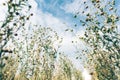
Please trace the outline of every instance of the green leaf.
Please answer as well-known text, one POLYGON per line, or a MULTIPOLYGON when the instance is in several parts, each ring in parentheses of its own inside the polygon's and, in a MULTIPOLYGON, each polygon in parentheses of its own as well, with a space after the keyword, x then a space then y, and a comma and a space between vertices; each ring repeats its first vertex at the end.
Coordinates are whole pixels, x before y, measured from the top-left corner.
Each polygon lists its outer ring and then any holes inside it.
POLYGON ((74 18, 77 18, 77 15, 74 15, 74 18))
POLYGON ((111 20, 113 19, 109 18, 107 19, 107 23, 109 23, 113 21, 111 20))
POLYGON ((68 29, 64 30, 66 31, 70 30, 68 29))

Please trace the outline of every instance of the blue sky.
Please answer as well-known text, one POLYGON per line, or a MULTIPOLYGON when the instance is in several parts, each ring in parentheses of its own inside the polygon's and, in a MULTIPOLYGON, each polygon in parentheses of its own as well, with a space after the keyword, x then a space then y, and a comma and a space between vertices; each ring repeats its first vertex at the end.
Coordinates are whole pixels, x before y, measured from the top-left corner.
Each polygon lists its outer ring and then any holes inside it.
POLYGON ((42 10, 44 14, 45 13, 49 13, 53 15, 54 17, 58 18, 64 22, 66 23, 70 23, 69 26, 74 27, 75 24, 80 22, 78 21, 80 20, 78 20, 73 17, 74 15, 71 13, 67 13, 64 9, 65 5, 68 4, 72 3, 74 0, 34 0, 36 1, 38 5, 37 4, 37 8, 42 10))
POLYGON ((38 6, 37 7, 41 9, 42 9, 43 12, 48 12, 54 15, 55 16, 60 18, 61 17, 62 18, 64 16, 68 17, 69 16, 70 18, 71 15, 70 14, 66 14, 64 10, 62 9, 62 5, 63 6, 68 3, 73 2, 70 0, 66 0, 68 1, 62 0, 55 0, 57 1, 53 0, 44 0, 42 1, 38 0, 34 0, 37 2, 38 6))

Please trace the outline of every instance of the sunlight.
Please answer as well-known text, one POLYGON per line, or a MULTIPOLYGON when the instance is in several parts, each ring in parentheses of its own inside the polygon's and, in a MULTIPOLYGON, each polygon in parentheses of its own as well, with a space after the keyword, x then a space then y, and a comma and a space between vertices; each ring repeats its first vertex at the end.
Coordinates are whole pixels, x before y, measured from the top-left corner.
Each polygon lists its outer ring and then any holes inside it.
POLYGON ((85 68, 84 69, 84 70, 82 74, 84 80, 92 80, 92 76, 90 75, 88 70, 85 68))

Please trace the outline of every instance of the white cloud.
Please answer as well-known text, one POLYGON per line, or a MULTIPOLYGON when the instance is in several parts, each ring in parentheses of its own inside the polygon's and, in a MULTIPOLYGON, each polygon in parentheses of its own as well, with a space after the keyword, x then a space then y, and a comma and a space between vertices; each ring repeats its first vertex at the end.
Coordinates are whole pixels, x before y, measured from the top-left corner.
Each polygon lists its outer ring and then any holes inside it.
POLYGON ((63 9, 67 12, 74 13, 76 13, 79 9, 81 5, 80 6, 81 2, 82 2, 84 1, 74 0, 72 3, 68 4, 65 5, 63 9))
MULTIPOLYGON (((7 7, 2 4, 4 3, 8 0, 1 0, 0 3, 0 24, 1 26, 1 21, 4 21, 7 13, 7 7)), ((6 4, 5 3, 5 5, 6 5, 6 4)))
MULTIPOLYGON (((67 13, 71 13, 76 14, 78 12, 82 12, 84 10, 85 6, 82 4, 86 1, 87 2, 89 0, 74 0, 73 2, 65 5, 62 9, 64 9, 67 13)), ((91 10, 88 10, 85 12, 89 11, 91 10)))

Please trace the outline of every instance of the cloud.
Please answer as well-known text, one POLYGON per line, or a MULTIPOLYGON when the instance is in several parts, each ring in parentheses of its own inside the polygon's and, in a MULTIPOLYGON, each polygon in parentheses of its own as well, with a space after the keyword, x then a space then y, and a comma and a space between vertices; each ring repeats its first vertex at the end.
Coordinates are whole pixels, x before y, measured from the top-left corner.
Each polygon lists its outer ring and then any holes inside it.
MULTIPOLYGON (((2 4, 4 3, 8 0, 1 0, 0 3, 0 24, 1 26, 1 21, 4 21, 7 13, 7 7, 2 4)), ((6 4, 5 3, 5 5, 6 5, 6 4)))
POLYGON ((71 13, 76 14, 78 12, 82 12, 84 9, 84 4, 83 6, 84 1, 88 1, 86 0, 75 0, 71 3, 67 3, 69 4, 63 5, 65 6, 61 8, 63 9, 67 12, 65 13, 71 13))

